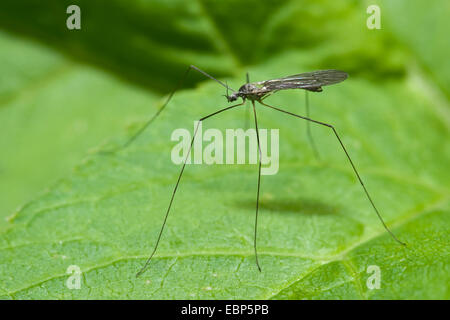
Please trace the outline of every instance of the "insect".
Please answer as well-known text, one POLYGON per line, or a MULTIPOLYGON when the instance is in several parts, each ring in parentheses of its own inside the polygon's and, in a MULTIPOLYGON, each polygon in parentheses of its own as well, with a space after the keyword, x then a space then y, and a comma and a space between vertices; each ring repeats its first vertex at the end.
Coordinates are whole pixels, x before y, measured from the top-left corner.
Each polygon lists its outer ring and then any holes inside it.
MULTIPOLYGON (((258 127, 257 114, 255 104, 257 102, 263 106, 306 121, 309 126, 312 123, 327 127, 333 132, 346 156, 366 196, 372 207, 386 231, 391 235, 394 240, 403 245, 407 245, 400 241, 387 226, 374 203, 337 131, 333 125, 323 122, 311 119, 309 116, 308 95, 306 95, 306 108, 307 116, 302 116, 279 108, 268 104, 264 102, 267 97, 281 90, 294 89, 301 89, 313 92, 321 92, 323 86, 336 84, 347 79, 348 74, 342 71, 334 70, 323 70, 298 74, 276 79, 250 83, 248 73, 247 76, 247 82, 236 91, 231 88, 226 84, 193 65, 190 65, 183 77, 174 90, 170 94, 165 102, 152 118, 127 141, 121 148, 126 147, 140 135, 154 120, 165 108, 174 94, 182 84, 187 76, 190 70, 194 70, 215 81, 226 88, 226 98, 229 103, 241 99, 241 102, 221 109, 203 117, 198 121, 185 159, 174 188, 156 243, 152 252, 142 268, 136 274, 137 277, 144 273, 157 249, 171 209, 172 204, 192 148, 199 124, 205 120, 221 113, 238 107, 244 105, 247 100, 251 102, 252 106, 258 146, 258 172, 254 234, 254 248, 256 264, 259 271, 262 271, 258 260, 257 245, 257 232, 260 188, 261 176, 261 151, 258 127)), ((308 126, 308 136, 318 158, 318 153, 313 142, 311 132, 308 126)))

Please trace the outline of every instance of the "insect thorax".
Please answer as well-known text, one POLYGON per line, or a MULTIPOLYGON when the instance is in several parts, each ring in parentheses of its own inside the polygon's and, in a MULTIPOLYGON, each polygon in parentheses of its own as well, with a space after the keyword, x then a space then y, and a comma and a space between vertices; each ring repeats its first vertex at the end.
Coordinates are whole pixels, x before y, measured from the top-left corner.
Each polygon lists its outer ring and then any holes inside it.
POLYGON ((264 94, 264 93, 261 92, 261 88, 258 87, 253 84, 249 83, 246 83, 240 87, 238 92, 240 96, 244 99, 254 100, 258 100, 261 99, 264 94))

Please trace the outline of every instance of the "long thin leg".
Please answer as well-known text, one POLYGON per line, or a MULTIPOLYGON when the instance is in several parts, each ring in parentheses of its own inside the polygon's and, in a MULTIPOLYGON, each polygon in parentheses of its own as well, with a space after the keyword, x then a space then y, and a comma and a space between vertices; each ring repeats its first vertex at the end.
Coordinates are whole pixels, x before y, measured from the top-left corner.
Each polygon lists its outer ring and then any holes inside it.
POLYGON ((247 103, 247 104, 243 109, 245 113, 244 118, 245 118, 244 123, 244 130, 247 130, 249 127, 249 123, 251 119, 251 111, 249 107, 248 102, 247 103))
POLYGON ((183 85, 190 71, 190 70, 194 70, 215 81, 223 86, 228 89, 233 91, 228 85, 217 79, 213 77, 204 71, 193 65, 190 65, 185 72, 183 76, 179 81, 176 86, 174 90, 170 93, 165 102, 151 118, 125 143, 121 146, 113 150, 109 151, 103 151, 100 153, 111 153, 116 152, 127 147, 158 117, 168 104, 177 90, 183 85))
POLYGON ((256 211, 255 216, 254 237, 254 248, 256 263, 257 266, 259 271, 261 272, 261 270, 258 259, 257 250, 257 229, 258 217, 259 201, 260 189, 261 167, 261 160, 262 154, 260 144, 259 133, 257 119, 256 110, 254 101, 252 101, 252 102, 254 117, 256 132, 258 148, 258 175, 257 190, 256 211))
MULTIPOLYGON (((251 110, 250 110, 247 105, 244 109, 245 114, 244 117, 245 117, 244 128, 246 131, 249 127, 249 123, 251 119, 251 110)), ((249 73, 247 71, 246 76, 246 82, 247 84, 250 83, 249 73)))
POLYGON ((197 122, 191 142, 191 143, 186 156, 181 170, 174 188, 164 220, 161 228, 154 248, 151 254, 144 265, 136 275, 138 277, 145 271, 157 249, 168 217, 170 212, 171 207, 183 173, 186 165, 187 160, 190 154, 195 138, 200 123, 204 120, 220 113, 234 108, 243 104, 243 103, 236 104, 219 110, 202 118, 197 122))
POLYGON ((335 128, 330 124, 325 123, 292 113, 278 108, 264 103, 260 101, 261 104, 265 106, 276 110, 290 115, 299 118, 321 125, 331 128, 339 142, 349 161, 367 197, 378 217, 384 227, 388 233, 392 236, 394 240, 403 245, 407 244, 399 240, 387 226, 369 194, 356 168, 338 134, 335 128))
MULTIPOLYGON (((307 134, 309 141, 314 153, 316 160, 320 160, 320 156, 317 148, 313 138, 311 129, 310 124, 311 124, 308 120, 307 125, 307 134)), ((310 115, 309 104, 309 99, 308 92, 309 91, 305 90, 305 101, 306 115, 309 119, 310 115)))

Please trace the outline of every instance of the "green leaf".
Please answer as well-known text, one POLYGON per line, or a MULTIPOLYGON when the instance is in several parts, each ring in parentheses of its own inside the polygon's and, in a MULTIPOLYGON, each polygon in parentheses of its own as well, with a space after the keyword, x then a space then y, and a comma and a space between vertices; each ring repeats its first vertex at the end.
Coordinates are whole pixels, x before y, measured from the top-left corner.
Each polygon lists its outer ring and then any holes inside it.
MULTIPOLYGON (((22 173, 2 181, 2 195, 13 195, 18 186, 26 185, 30 196, 45 182, 64 176, 44 193, 15 212, 0 233, 0 297, 6 299, 144 298, 149 299, 449 299, 449 276, 450 146, 446 141, 450 130, 450 117, 446 95, 432 86, 445 71, 423 72, 425 56, 400 41, 395 31, 365 30, 365 8, 356 4, 342 5, 324 1, 306 8, 296 2, 260 7, 248 24, 239 17, 253 8, 251 1, 241 6, 242 12, 236 12, 237 1, 216 5, 208 1, 198 1, 204 10, 199 15, 215 25, 202 29, 215 35, 230 51, 219 49, 222 60, 233 61, 228 82, 235 89, 243 83, 247 68, 253 81, 324 67, 342 68, 350 71, 350 78, 341 84, 324 88, 324 93, 310 93, 311 118, 334 124, 382 215, 391 229, 408 247, 400 246, 387 234, 365 196, 338 142, 328 127, 311 126, 321 157, 321 161, 315 160, 307 138, 305 121, 257 105, 259 127, 280 129, 280 167, 277 175, 262 177, 258 237, 258 248, 262 273, 256 269, 253 247, 253 236, 257 175, 256 165, 187 165, 158 250, 147 271, 139 278, 134 277, 152 251, 181 167, 172 163, 170 154, 175 143, 170 138, 174 129, 183 128, 193 131, 193 121, 228 105, 222 95, 225 91, 217 83, 207 82, 193 89, 179 91, 159 118, 128 148, 113 154, 92 152, 68 175, 66 170, 81 158, 87 148, 97 145, 108 136, 114 136, 103 150, 125 142, 146 121, 140 116, 157 111, 156 96, 89 66, 77 63, 28 40, 15 40, 4 34, 0 39, 10 51, 1 57, 17 63, 8 65, 14 82, 0 82, 0 93, 5 106, 0 109, 0 121, 12 138, 0 140, 7 156, 2 158, 3 177, 12 170, 22 173), (67 267, 77 264, 82 270, 81 289, 67 289, 67 267), (80 113, 101 132, 92 136, 87 130, 75 136, 80 113), (379 266, 381 274, 380 289, 369 289, 370 266, 379 266), (260 20, 265 32, 251 45, 247 45, 254 34, 255 22, 260 20), (45 170, 35 187, 27 179, 41 170, 45 170), (241 24, 236 25, 226 19, 236 13, 241 24), (112 132, 132 121, 133 125, 117 134, 112 132), (19 59, 24 47, 33 51, 19 59), (326 20, 320 28, 308 27, 326 20), (329 4, 329 12, 318 10, 329 4), (124 118, 123 110, 133 108, 124 118), (304 12, 306 21, 298 21, 304 12), (17 186, 8 188, 16 179, 17 186), (302 34, 305 42, 296 39, 302 34), (292 30, 292 39, 286 30, 292 30)), ((224 129, 243 127, 250 115, 249 105, 207 119, 202 127, 224 129)), ((271 96, 266 102, 295 113, 305 114, 303 92, 287 91, 271 96)), ((132 64, 139 65, 143 59, 125 61, 121 76, 127 77, 132 64)), ((79 41, 92 55, 98 52, 95 44, 84 39, 79 41)), ((114 50, 97 53, 107 58, 123 56, 114 50)))
MULTIPOLYGON (((15 216, 14 225, 2 238, 3 261, 12 262, 2 267, 3 291, 12 298, 106 298, 322 298, 331 297, 354 298, 384 298, 445 297, 447 293, 448 265, 448 233, 443 226, 448 226, 449 194, 446 183, 450 177, 447 167, 450 151, 447 147, 429 159, 430 152, 421 152, 426 145, 429 151, 439 148, 441 137, 448 133, 449 123, 440 118, 431 104, 413 88, 397 83, 376 86, 362 79, 350 79, 346 84, 328 88, 324 93, 313 95, 314 117, 334 124, 341 134, 385 218, 398 236, 409 245, 405 248, 396 243, 386 234, 364 196, 337 142, 326 128, 313 128, 324 162, 315 162, 304 135, 305 123, 265 108, 258 109, 261 127, 280 128, 280 171, 277 175, 263 177, 259 233, 259 251, 263 272, 257 272, 252 249, 252 235, 256 181, 256 166, 187 166, 160 248, 148 271, 138 279, 134 274, 144 262, 153 245, 179 169, 170 161, 170 132, 179 127, 192 128, 193 121, 224 104, 219 94, 221 90, 214 84, 178 94, 166 112, 129 148, 113 156, 93 155, 69 177, 62 180, 44 196, 29 204, 15 216), (79 265, 83 272, 82 290, 69 290, 64 287, 67 265, 79 265), (382 271, 382 289, 371 291, 365 285, 368 265, 378 265, 382 271), (429 128, 425 133, 409 129, 419 126, 429 128)), ((241 126, 245 112, 236 109, 205 123, 205 127, 230 128, 241 126)), ((299 93, 293 92, 271 97, 271 103, 299 113, 299 93)), ((252 72, 256 77, 268 71, 263 67, 252 72)), ((291 60, 287 65, 301 68, 301 63, 291 60)))
POLYGON ((426 2, 418 1, 413 2, 404 0, 394 1, 384 1, 379 1, 382 5, 382 10, 386 13, 387 29, 394 33, 399 42, 417 59, 436 84, 446 95, 447 101, 450 97, 450 91, 448 85, 450 81, 450 62, 448 58, 450 54, 450 46, 447 41, 443 41, 446 37, 448 26, 448 13, 450 10, 450 3, 446 1, 442 1, 436 6, 429 6, 426 2))
MULTIPOLYGON (((20 2, 12 0, 5 0, 0 3, 0 26, 14 30, 19 30, 28 35, 35 37, 81 61, 90 63, 112 70, 124 78, 135 82, 152 90, 165 91, 171 90, 188 64, 201 64, 215 74, 221 75, 228 74, 237 66, 237 62, 219 33, 215 31, 215 27, 200 1, 173 0, 169 1, 136 1, 118 0, 109 1, 101 0, 81 0, 76 3, 81 9, 82 26, 80 31, 68 31, 66 24, 66 8, 74 3, 69 0, 49 0, 44 6, 33 0, 24 0, 20 2)), ((197 75, 193 75, 193 81, 202 79, 197 75)))
POLYGON ((0 139, 0 146, 2 153, 0 160, 0 215, 1 219, 0 228, 5 226, 5 217, 9 215, 21 204, 30 200, 60 177, 70 173, 72 167, 79 163, 89 148, 95 147, 105 139, 137 120, 148 115, 153 109, 152 105, 157 95, 147 92, 118 80, 103 72, 94 68, 76 63, 38 44, 26 41, 2 32, 0 36, 0 59, 4 76, 0 78, 0 123, 4 133, 0 139))

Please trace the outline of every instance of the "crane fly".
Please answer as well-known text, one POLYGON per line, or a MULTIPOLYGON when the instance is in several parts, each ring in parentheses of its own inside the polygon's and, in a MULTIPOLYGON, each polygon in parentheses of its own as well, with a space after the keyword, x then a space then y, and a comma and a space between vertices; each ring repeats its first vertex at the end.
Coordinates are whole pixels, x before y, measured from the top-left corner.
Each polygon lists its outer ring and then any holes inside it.
MULTIPOLYGON (((121 148, 126 147, 140 135, 156 118, 162 112, 169 102, 174 94, 184 82, 190 70, 194 70, 215 81, 227 89, 225 96, 229 103, 234 102, 240 98, 241 102, 221 109, 205 116, 198 120, 188 151, 174 188, 158 237, 152 252, 143 266, 136 275, 137 277, 144 273, 157 249, 171 209, 174 198, 192 148, 199 124, 203 121, 209 118, 226 111, 244 105, 247 99, 252 103, 258 148, 258 172, 254 234, 254 248, 256 264, 259 271, 262 271, 258 260, 257 245, 257 233, 261 171, 261 151, 255 102, 257 102, 263 106, 294 117, 307 121, 307 124, 315 124, 327 127, 332 130, 347 158, 368 200, 383 226, 393 239, 402 245, 406 245, 397 238, 387 226, 378 210, 339 135, 333 125, 309 118, 309 111, 308 96, 306 93, 306 116, 299 115, 265 103, 264 99, 278 91, 290 89, 301 89, 312 92, 322 92, 324 86, 336 84, 345 80, 349 76, 346 72, 335 70, 323 70, 297 74, 275 79, 250 83, 248 73, 247 76, 247 82, 236 91, 223 82, 213 77, 204 71, 193 65, 191 65, 186 71, 183 78, 179 82, 174 91, 171 92, 165 102, 152 118, 147 121, 121 148), (232 91, 231 95, 228 91, 232 91)), ((318 158, 318 153, 315 147, 310 130, 308 125, 308 133, 309 139, 318 158)))
POLYGON ((232 102, 240 98, 244 100, 247 99, 260 102, 270 95, 280 90, 293 89, 302 89, 315 92, 319 92, 323 91, 322 86, 335 84, 345 80, 348 76, 348 74, 342 71, 334 70, 321 70, 312 72, 297 74, 281 78, 251 83, 247 83, 240 87, 238 91, 230 95, 226 95, 228 102, 232 102))

